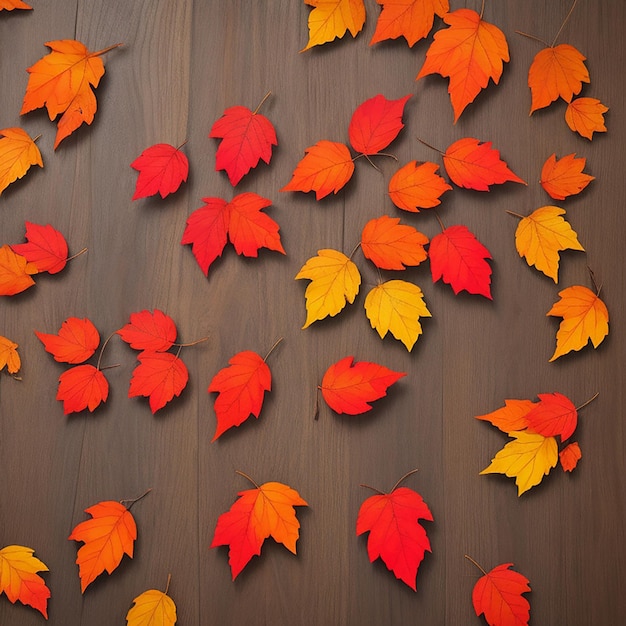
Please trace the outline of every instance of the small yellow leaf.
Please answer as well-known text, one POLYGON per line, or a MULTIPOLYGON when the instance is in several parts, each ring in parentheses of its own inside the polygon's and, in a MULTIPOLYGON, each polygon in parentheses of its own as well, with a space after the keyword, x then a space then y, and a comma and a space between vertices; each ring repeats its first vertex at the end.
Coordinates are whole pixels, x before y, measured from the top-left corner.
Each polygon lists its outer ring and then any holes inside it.
POLYGON ((7 369, 10 374, 14 374, 19 371, 21 364, 20 356, 17 352, 18 345, 5 337, 0 336, 0 371, 7 365, 7 369))
POLYGON ((308 16, 309 41, 302 52, 314 46, 323 44, 344 36, 348 29, 354 38, 362 29, 365 22, 366 14, 363 0, 304 0, 305 4, 315 7, 308 16))
POLYGON ((508 477, 515 477, 519 496, 542 481, 543 476, 548 474, 551 469, 556 466, 558 458, 558 446, 555 437, 547 437, 524 430, 507 433, 515 439, 507 443, 496 455, 489 466, 480 472, 480 474, 499 473, 504 474, 508 477))
POLYGON ((424 301, 421 289, 414 284, 401 280, 391 280, 374 287, 368 294, 364 304, 367 317, 370 321, 371 325, 383 339, 389 330, 394 337, 403 343, 410 352, 423 330, 419 321, 420 317, 432 317, 424 301))
POLYGON ((175 603, 166 593, 153 589, 144 592, 138 596, 133 600, 134 604, 128 612, 126 618, 128 626, 173 626, 177 620, 175 603))
POLYGON ((28 171, 32 165, 37 165, 43 168, 43 161, 39 149, 31 138, 25 131, 17 127, 0 130, 0 194, 5 190, 7 186, 16 180, 23 177, 28 171))

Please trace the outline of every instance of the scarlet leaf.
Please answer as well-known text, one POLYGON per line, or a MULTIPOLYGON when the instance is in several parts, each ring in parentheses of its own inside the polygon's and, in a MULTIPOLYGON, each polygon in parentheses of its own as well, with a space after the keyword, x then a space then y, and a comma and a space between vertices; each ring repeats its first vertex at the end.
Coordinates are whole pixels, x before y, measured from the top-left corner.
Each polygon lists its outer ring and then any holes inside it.
POLYGON ((177 336, 177 330, 173 319, 158 309, 153 311, 145 310, 130 314, 130 322, 117 331, 122 340, 129 344, 131 348, 138 350, 145 350, 159 352, 166 352, 174 343, 177 336))
POLYGON ((33 8, 21 0, 0 0, 0 10, 6 10, 10 11, 16 9, 31 9, 33 8))
POLYGON ((540 184, 552 199, 564 200, 566 197, 580 193, 595 177, 587 174, 582 171, 586 163, 586 158, 576 158, 574 153, 565 156, 558 160, 556 158, 556 154, 552 154, 545 162, 542 169, 540 184))
POLYGON ((354 38, 364 26, 366 14, 363 0, 304 0, 305 4, 315 7, 309 15, 308 20, 309 39, 304 51, 314 46, 323 44, 344 36, 348 29, 354 38))
POLYGON ((561 441, 568 439, 573 433, 577 425, 577 409, 568 397, 560 393, 556 392, 554 393, 538 394, 539 402, 527 413, 526 418, 529 428, 533 431, 547 437, 552 436, 560 436, 561 441))
POLYGON ((445 168, 452 181, 458 186, 479 191, 489 191, 489 186, 495 184, 501 184, 509 181, 526 184, 522 179, 509 169, 506 163, 500 159, 499 151, 491 148, 492 142, 481 143, 475 138, 463 138, 450 145, 443 156, 443 160, 445 168))
POLYGON ((43 168, 43 163, 40 151, 29 135, 20 128, 14 127, 0 130, 0 194, 13 182, 26 174, 32 165, 37 165, 43 168))
POLYGON ((21 255, 15 253, 10 246, 6 244, 0 247, 0 296, 11 296, 20 293, 35 284, 35 282, 30 275, 36 274, 38 270, 34 264, 30 263, 21 255))
POLYGON ((109 384, 102 371, 89 364, 83 364, 71 368, 62 373, 59 378, 59 386, 57 392, 56 399, 63 402, 64 414, 76 413, 88 408, 91 413, 108 398, 109 384))
POLYGON ((75 317, 70 317, 65 320, 56 335, 35 331, 36 335, 44 345, 46 351, 53 355, 56 361, 66 363, 77 364, 85 361, 94 354, 100 342, 100 336, 94 324, 87 318, 80 319, 75 317))
POLYGON ((106 570, 109 575, 118 567, 125 553, 132 559, 133 555, 134 542, 137 537, 137 528, 134 518, 128 509, 120 502, 112 501, 103 501, 84 510, 92 517, 75 526, 67 539, 85 543, 78 549, 76 562, 79 567, 79 574, 82 592, 101 574, 106 570))
POLYGON ((219 392, 214 404, 217 421, 217 425, 213 440, 214 441, 229 428, 240 425, 252 415, 258 418, 261 411, 265 392, 271 390, 271 372, 264 360, 256 353, 252 351, 242 351, 232 357, 229 361, 229 366, 219 371, 212 379, 208 388, 208 392, 219 392))
POLYGON ((10 245, 13 251, 23 256, 29 263, 33 263, 39 272, 48 272, 52 274, 60 272, 66 266, 68 255, 68 248, 67 243, 63 235, 49 224, 44 226, 26 221, 26 235, 27 243, 10 245))
POLYGON ((187 180, 189 168, 187 156, 179 149, 169 144, 159 143, 146 149, 131 163, 131 167, 139 172, 134 194, 132 200, 153 196, 159 193, 162 198, 177 191, 181 184, 187 180))
POLYGON ((305 156, 298 164, 292 175, 292 180, 279 191, 300 191, 304 192, 315 191, 317 201, 333 192, 335 194, 345 186, 352 176, 354 171, 354 163, 348 147, 341 143, 322 140, 305 150, 305 156))
POLYGON ((604 113, 608 111, 608 108, 595 98, 583 97, 572 100, 568 106, 565 113, 565 119, 570 129, 591 141, 594 132, 606 132, 607 129, 604 123, 604 113))
POLYGON ((395 488, 390 494, 373 495, 364 501, 359 510, 356 526, 357 536, 369 531, 367 546, 369 560, 373 562, 380 557, 390 571, 412 589, 416 591, 416 576, 426 551, 431 551, 430 542, 423 526, 417 522, 421 519, 433 522, 433 517, 427 505, 418 493, 406 487, 395 488))
POLYGON ((489 422, 503 432, 507 433, 526 429, 528 425, 527 415, 537 404, 529 400, 505 399, 505 406, 487 414, 476 416, 477 419, 489 422))
POLYGON ((17 545, 9 545, 0 549, 0 593, 4 592, 11 603, 15 603, 18 599, 22 604, 30 606, 39 611, 47 620, 47 602, 50 597, 51 593, 44 580, 37 572, 48 571, 48 567, 40 560, 33 556, 34 550, 28 547, 17 545))
POLYGON ((440 205, 440 196, 446 191, 453 188, 440 176, 436 173, 439 168, 435 163, 427 162, 417 165, 417 161, 411 161, 397 171, 389 180, 388 191, 392 202, 399 208, 406 211, 417 212, 421 209, 431 208, 440 205))
POLYGON ((176 611, 176 606, 172 599, 165 593, 155 589, 151 589, 142 593, 133 600, 133 605, 126 615, 127 626, 174 626, 177 620, 176 611))
POLYGON ((432 278, 434 283, 440 279, 451 286, 455 294, 465 290, 472 294, 480 294, 492 300, 490 288, 492 270, 486 259, 492 258, 488 249, 476 239, 475 235, 464 225, 455 225, 447 228, 431 240, 429 250, 432 278))
POLYGON ((574 470, 582 456, 579 444, 576 442, 572 442, 559 452, 559 459, 563 471, 568 471, 570 472, 574 470))
POLYGON ((256 167, 261 158, 268 165, 271 159, 273 145, 278 145, 274 126, 266 117, 243 106, 233 106, 225 110, 222 117, 215 122, 210 130, 209 137, 222 139, 216 153, 216 170, 225 170, 232 185, 236 186, 239 182, 252 168, 256 167))
POLYGON ((385 148, 395 139, 403 127, 402 118, 405 104, 411 96, 410 94, 397 100, 388 100, 380 94, 359 105, 352 115, 348 130, 350 143, 355 151, 367 155, 373 155, 385 148))
POLYGON ((151 410, 153 414, 172 400, 174 396, 179 396, 186 386, 188 381, 188 371, 183 361, 174 354, 167 352, 157 352, 143 351, 137 357, 140 363, 133 371, 128 396, 130 398, 141 396, 148 397, 151 410))
POLYGON ((369 403, 386 396, 388 387, 407 374, 400 372, 396 372, 378 364, 370 362, 354 362, 354 357, 348 356, 329 367, 324 375, 320 388, 325 401, 336 413, 354 415, 365 413, 373 407, 369 403))
POLYGON ((277 482, 267 482, 254 489, 246 490, 238 493, 239 497, 227 512, 219 516, 210 548, 229 545, 229 561, 233 581, 254 555, 260 555, 262 546, 266 538, 271 536, 276 542, 281 543, 295 555, 300 525, 293 506, 308 506, 297 491, 284 484, 277 482))
POLYGON ((18 345, 7 338, 3 336, 0 336, 0 372, 6 365, 9 374, 14 374, 18 372, 21 366, 21 360, 17 351, 18 345))

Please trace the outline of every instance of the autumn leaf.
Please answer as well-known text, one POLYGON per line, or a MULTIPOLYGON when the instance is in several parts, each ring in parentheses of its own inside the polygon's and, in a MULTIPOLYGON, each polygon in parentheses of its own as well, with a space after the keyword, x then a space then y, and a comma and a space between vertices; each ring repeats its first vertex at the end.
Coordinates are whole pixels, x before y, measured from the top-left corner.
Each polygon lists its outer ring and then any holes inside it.
POLYGON ((47 602, 50 597, 51 593, 44 580, 37 572, 49 571, 47 566, 40 560, 34 556, 34 550, 20 545, 9 545, 0 549, 0 593, 4 592, 11 603, 20 602, 37 610, 47 619, 47 602))
POLYGON ((100 369, 89 364, 83 364, 68 369, 60 375, 56 399, 63 402, 64 414, 77 413, 87 409, 92 412, 102 403, 107 401, 109 389, 108 381, 100 369))
POLYGON ((165 143, 158 143, 144 150, 129 166, 139 172, 134 194, 132 200, 153 196, 159 193, 162 199, 170 194, 176 192, 182 183, 187 181, 189 166, 188 158, 180 149, 165 143))
POLYGON ((23 177, 28 171, 32 165, 37 165, 43 168, 43 163, 41 154, 33 139, 23 130, 17 127, 13 127, 0 130, 0 194, 14 181, 23 177))
POLYGON ((22 292, 36 283, 30 276, 39 272, 33 263, 29 263, 23 256, 15 253, 10 246, 6 245, 0 246, 0 296, 11 296, 22 292))
POLYGON ((595 177, 587 174, 583 172, 587 160, 582 157, 576 158, 575 153, 571 153, 557 160, 556 154, 552 154, 543 165, 540 180, 541 185, 551 198, 559 200, 563 200, 568 197, 580 193, 595 177))
POLYGON ((68 317, 62 324, 57 334, 49 334, 35 331, 36 335, 44 345, 45 350, 54 356, 56 362, 75 364, 82 363, 94 354, 100 342, 100 336, 94 324, 87 318, 68 317))
POLYGON ((0 0, 0 10, 6 10, 10 11, 16 9, 31 9, 33 8, 21 0, 0 0))
POLYGON ((315 7, 310 13, 308 19, 309 40, 306 46, 301 52, 309 49, 314 46, 323 44, 332 41, 336 38, 342 38, 349 29, 352 37, 356 37, 363 27, 366 17, 365 8, 363 0, 304 0, 305 4, 315 7))
POLYGON ((492 269, 486 260, 492 258, 491 254, 487 248, 477 240, 474 234, 465 225, 455 225, 446 228, 439 234, 432 238, 429 248, 429 255, 433 283, 441 279, 452 287, 455 294, 465 289, 469 293, 482 295, 492 300, 490 285, 492 269))
POLYGON ((426 59, 416 79, 436 73, 449 80, 448 90, 454 112, 454 122, 456 122, 467 105, 473 102, 482 89, 486 88, 490 79, 497 85, 503 72, 503 62, 509 62, 508 44, 505 36, 499 28, 483 20, 481 15, 470 9, 463 8, 443 15, 442 19, 450 28, 438 31, 426 54, 426 59))
POLYGON ((303 329, 311 324, 328 316, 335 316, 345 307, 346 303, 352 304, 359 291, 361 277, 358 268, 347 256, 340 252, 332 249, 320 249, 317 256, 310 258, 302 267, 294 279, 306 279, 311 280, 305 291, 307 317, 303 329))
POLYGON ((537 404, 529 400, 505 399, 505 406, 487 414, 476 416, 477 419, 489 422, 503 432, 508 433, 514 431, 524 430, 528 425, 527 415, 537 404))
POLYGON ((518 488, 518 496, 540 483, 544 476, 556 465, 558 457, 558 447, 555 437, 544 437, 543 435, 525 430, 507 433, 514 439, 507 443, 495 456, 488 467, 481 471, 480 474, 499 473, 504 474, 508 477, 515 477, 515 481, 518 488))
POLYGON ((561 441, 568 439, 573 433, 576 428, 578 416, 577 409, 568 397, 560 393, 550 393, 538 394, 539 402, 527 413, 526 418, 529 429, 546 437, 560 436, 561 441))
POLYGON ((265 539, 271 536, 275 541, 282 544, 295 555, 300 526, 294 506, 308 506, 297 491, 280 482, 267 482, 255 488, 239 492, 237 499, 228 512, 220 514, 210 548, 229 545, 229 561, 233 581, 253 557, 261 554, 261 549, 265 539))
POLYGON ((305 157, 299 162, 294 171, 290 182, 279 191, 299 191, 304 192, 315 191, 317 201, 332 193, 337 194, 347 183, 353 175, 355 166, 352 156, 347 146, 341 143, 323 140, 305 150, 305 157))
POLYGON ((574 470, 582 456, 581 450, 579 444, 576 442, 572 442, 559 452, 559 460, 563 471, 567 471, 570 472, 574 470))
POLYGON ((558 273, 560 257, 559 252, 566 249, 584 251, 583 247, 578 240, 577 234, 562 216, 566 213, 564 209, 554 206, 545 206, 537 209, 528 216, 521 219, 516 230, 515 237, 516 248, 520 256, 524 258, 529 266, 534 266, 540 271, 558 283, 558 273))
POLYGON ((237 353, 229 361, 229 366, 219 371, 212 379, 208 388, 208 392, 218 392, 214 405, 217 421, 217 426, 212 441, 216 440, 229 428, 240 425, 252 415, 258 418, 262 408, 265 392, 271 390, 271 372, 264 359, 254 352, 249 350, 237 353))
POLYGON ((348 356, 330 366, 324 374, 320 387, 324 399, 331 409, 339 414, 357 415, 368 411, 373 407, 370 403, 387 395, 387 389, 406 374, 402 372, 396 372, 376 363, 363 361, 354 362, 354 357, 348 356))
POLYGON ((19 370, 21 366, 21 360, 17 350, 18 344, 13 342, 4 336, 0 336, 0 371, 6 366, 9 374, 16 374, 19 370))
POLYGON ((609 333, 608 321, 609 317, 607 308, 603 301, 587 287, 576 285, 563 290, 558 293, 560 298, 547 313, 548 316, 563 317, 556 335, 556 348, 549 362, 551 362, 571 351, 577 351, 583 348, 590 341, 596 349, 609 333))
POLYGON ((560 97, 567 102, 571 102, 573 96, 579 94, 582 88, 582 84, 590 82, 589 73, 584 63, 586 59, 575 47, 568 44, 560 44, 556 46, 546 47, 536 54, 529 69, 528 80, 532 100, 530 114, 537 110, 548 106, 560 97))
POLYGON ((170 349, 177 338, 177 328, 172 318, 156 308, 154 311, 144 310, 130 314, 130 322, 115 332, 135 350, 146 350, 156 352, 164 352, 170 349))
POLYGON ((508 168, 507 163, 500 159, 499 151, 491 147, 492 142, 481 143, 475 138, 463 138, 452 143, 443 155, 443 160, 446 171, 453 182, 460 187, 481 191, 489 191, 489 186, 495 184, 502 184, 508 181, 520 183, 526 185, 524 181, 508 168))
POLYGON ((397 100, 388 100, 383 95, 379 94, 359 105, 352 115, 349 125, 348 131, 350 143, 355 151, 367 155, 375 155, 388 146, 397 136, 403 127, 402 116, 405 105, 411 94, 397 100))
POLYGON ((222 253, 229 238, 238 254, 248 257, 257 257, 260 249, 265 248, 285 254, 280 238, 278 224, 261 211, 271 205, 271 201, 255 193, 246 192, 236 196, 229 202, 219 198, 203 198, 204 206, 194 211, 187 220, 181 244, 191 244, 193 254, 204 274, 208 275, 209 267, 222 253))
POLYGON ((142 396, 149 398, 149 405, 153 414, 182 393, 188 382, 188 371, 183 361, 177 356, 168 352, 157 352, 143 351, 136 356, 140 363, 133 371, 128 394, 129 398, 142 396))
POLYGON ((419 209, 426 209, 438 206, 441 202, 439 198, 445 191, 453 189, 437 172, 439 165, 431 162, 422 163, 418 165, 416 161, 411 161, 397 171, 391 178, 388 185, 388 193, 393 203, 400 209, 411 212, 419 212, 419 209))
POLYGON ((364 307, 372 328, 376 330, 382 340, 389 331, 397 340, 401 341, 410 352, 422 332, 422 328, 419 319, 423 317, 432 317, 424 301, 422 291, 418 286, 403 280, 391 280, 382 283, 373 288, 368 294, 365 300, 364 307))
POLYGON ((394 270, 404 270, 408 266, 416 266, 426 259, 428 255, 424 247, 428 242, 428 238, 411 226, 399 224, 400 219, 387 216, 371 219, 364 227, 361 238, 361 248, 365 257, 374 263, 379 269, 394 270))
POLYGON ((91 518, 77 524, 67 539, 84 543, 77 552, 76 563, 79 567, 79 575, 81 583, 81 592, 84 593, 87 587, 101 574, 106 570, 109 575, 118 567, 125 553, 132 559, 133 555, 134 542, 137 537, 137 528, 134 518, 130 512, 122 503, 114 501, 102 501, 84 510, 91 518))
POLYGON ((376 30, 370 42, 370 46, 382 41, 404 37, 410 47, 420 40, 428 36, 433 26, 435 14, 442 18, 449 10, 449 0, 375 0, 383 7, 376 24, 376 30))
POLYGON ((28 262, 34 264, 38 272, 47 272, 54 275, 64 269, 68 260, 68 246, 64 236, 56 229, 49 224, 41 225, 26 221, 26 243, 11 245, 11 249, 16 253, 23 256, 28 262))
POLYGON ((591 141, 594 132, 606 132, 607 129, 604 123, 604 115, 609 109, 597 99, 588 97, 583 97, 572 100, 568 106, 565 113, 565 119, 570 129, 591 141))
POLYGON ((99 57, 112 49, 122 44, 117 44, 96 52, 90 52, 81 42, 74 40, 58 40, 45 43, 52 51, 26 70, 30 74, 20 115, 45 106, 51 121, 61 114, 57 127, 54 149, 58 147, 59 143, 84 123, 91 124, 94 118, 97 107, 97 102, 92 87, 96 88, 105 71, 103 62, 99 57))
POLYGON ((172 599, 167 594, 168 589, 164 592, 154 589, 148 590, 142 593, 133 600, 133 605, 129 610, 126 616, 127 626, 174 626, 177 620, 176 610, 176 606, 172 599))

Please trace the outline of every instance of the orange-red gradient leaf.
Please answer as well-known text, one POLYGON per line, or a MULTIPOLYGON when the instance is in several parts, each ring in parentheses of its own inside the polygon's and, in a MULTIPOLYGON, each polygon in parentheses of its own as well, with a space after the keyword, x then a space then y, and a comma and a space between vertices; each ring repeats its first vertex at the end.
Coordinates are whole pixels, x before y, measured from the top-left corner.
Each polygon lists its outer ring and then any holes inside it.
POLYGON ((296 555, 296 543, 299 536, 300 524, 296 516, 295 506, 308 506, 297 491, 284 484, 277 482, 267 482, 257 488, 238 492, 238 498, 227 513, 220 514, 210 548, 229 545, 229 562, 233 581, 237 577, 253 556, 260 555, 262 546, 266 538, 271 536, 276 542, 281 543, 292 553, 296 555))
POLYGON ((597 99, 588 97, 582 97, 573 100, 568 106, 565 113, 565 119, 568 125, 571 130, 592 141, 594 132, 606 132, 607 130, 604 121, 604 114, 609 109, 597 99))
POLYGON ((527 414, 537 405, 530 400, 505 399, 505 406, 487 414, 476 416, 477 419, 489 422, 503 432, 507 433, 526 429, 528 426, 527 414))
POLYGON ((305 155, 293 172, 291 181, 279 191, 297 191, 306 192, 315 191, 317 201, 332 193, 337 194, 347 183, 353 175, 355 167, 352 156, 347 146, 341 143, 322 140, 305 150, 305 155))
POLYGON ((348 130, 350 143, 355 151, 368 155, 374 155, 387 147, 397 136, 403 127, 402 118, 405 105, 411 94, 397 100, 387 100, 383 95, 379 94, 359 105, 352 115, 348 130))
POLYGON ((83 364, 71 368, 62 373, 59 378, 59 386, 57 392, 56 399, 63 402, 64 414, 76 413, 88 409, 91 413, 102 403, 107 401, 109 389, 109 384, 102 371, 89 364, 83 364))
POLYGON ((0 336, 0 371, 6 366, 9 374, 14 374, 18 372, 21 366, 21 360, 17 351, 18 345, 4 336, 0 336))
POLYGON ((492 258, 491 253, 475 236, 465 225, 455 225, 447 228, 431 240, 429 248, 429 254, 433 283, 440 279, 452 287, 455 294, 465 290, 472 294, 480 294, 492 300, 490 285, 492 269, 487 260, 492 258))
POLYGON ((539 402, 527 413, 526 418, 530 430, 545 436, 560 436, 561 441, 568 439, 576 429, 578 416, 576 407, 569 398, 558 392, 550 393, 538 394, 539 402))
POLYGON ((531 114, 538 109, 545 108, 560 97, 568 103, 581 91, 583 83, 590 83, 589 73, 584 63, 586 59, 575 47, 568 44, 559 44, 559 45, 542 49, 535 56, 529 69, 528 78, 528 85, 531 91, 531 114))
POLYGON ((156 308, 154 311, 145 310, 130 314, 130 322, 117 331, 118 335, 135 350, 145 350, 159 352, 165 352, 175 343, 177 335, 177 328, 172 318, 156 308))
POLYGON ((559 459, 562 469, 569 472, 573 471, 582 457, 582 453, 579 444, 576 442, 572 442, 559 452, 559 459))
POLYGON ((366 16, 364 0, 304 0, 305 4, 315 7, 310 13, 308 19, 309 40, 302 52, 314 46, 323 44, 332 41, 336 38, 342 38, 349 29, 352 37, 356 37, 363 27, 366 16))
POLYGON ((256 167, 261 159, 269 165, 272 154, 272 146, 277 145, 277 139, 274 127, 266 117, 243 106, 233 106, 225 110, 222 117, 215 122, 210 130, 209 137, 222 139, 217 149, 216 156, 216 170, 225 170, 232 185, 236 186, 240 181, 251 169, 256 167))
POLYGON ((188 381, 188 371, 183 361, 174 354, 167 352, 155 352, 143 351, 137 357, 140 363, 133 371, 128 396, 130 398, 141 396, 148 397, 150 408, 153 414, 162 408, 175 397, 179 396, 186 386, 188 381))
POLYGON ((13 182, 26 174, 32 165, 37 165, 43 168, 43 161, 39 149, 29 135, 23 129, 16 127, 0 130, 0 194, 13 182))
POLYGON ((417 212, 421 209, 426 209, 438 206, 441 202, 439 198, 444 192, 453 189, 437 172, 440 166, 431 162, 425 162, 418 165, 416 161, 411 161, 401 168, 391 177, 388 187, 388 193, 393 203, 400 209, 411 212, 417 212))
POLYGON ((552 154, 543 165, 540 180, 541 185, 551 198, 559 200, 563 200, 568 197, 580 193, 595 177, 587 174, 583 172, 587 160, 582 157, 577 158, 574 153, 565 156, 557 160, 556 154, 552 154))
POLYGON ((4 592, 11 603, 18 601, 37 610, 47 619, 47 603, 51 593, 44 580, 37 572, 48 572, 48 567, 40 560, 35 557, 33 549, 19 545, 9 545, 0 549, 0 593, 4 592))
POLYGON ((381 41, 404 37, 410 47, 420 40, 428 36, 433 26, 435 14, 442 18, 449 10, 449 0, 375 0, 383 7, 376 24, 376 30, 370 42, 370 46, 381 41))
POLYGON ((371 219, 364 227, 361 238, 361 246, 364 256, 370 260, 380 269, 393 270, 404 270, 408 266, 417 266, 428 257, 424 246, 428 244, 428 238, 412 226, 399 224, 400 219, 387 216, 371 219))
POLYGON ((135 521, 129 510, 121 502, 111 501, 103 501, 84 510, 92 517, 75 526, 67 539, 85 543, 78 549, 76 562, 79 567, 79 574, 82 592, 101 574, 106 570, 109 575, 119 566, 124 554, 133 557, 134 542, 137 537, 137 529, 135 521))
POLYGON ((189 169, 189 163, 186 155, 179 149, 169 144, 159 143, 146 149, 131 163, 131 167, 139 172, 132 201, 158 194, 163 198, 177 191, 181 184, 187 180, 189 169))
POLYGON ((27 243, 10 245, 13 251, 25 257, 27 261, 34 264, 38 272, 46 272, 53 274, 60 272, 66 265, 68 257, 68 246, 64 236, 56 229, 49 225, 41 225, 25 221, 27 243))
POLYGON ((489 626, 528 626, 530 612, 530 604, 521 594, 531 591, 528 578, 519 573, 509 569, 513 564, 507 563, 496 566, 477 581, 472 591, 472 602, 477 616, 483 614, 489 626))
POLYGON ((330 408, 339 414, 359 415, 368 411, 373 407, 370 403, 387 395, 387 389, 406 374, 402 372, 396 372, 376 363, 363 361, 354 363, 354 357, 348 356, 330 366, 325 373, 320 388, 324 399, 330 408))
POLYGON ((438 31, 426 54, 426 59, 416 79, 435 73, 449 79, 448 90, 454 112, 454 122, 456 122, 467 105, 473 102, 482 89, 486 88, 490 79, 497 85, 503 72, 503 62, 509 62, 509 52, 506 37, 498 27, 483 20, 480 15, 471 9, 463 8, 443 15, 443 20, 450 28, 438 31))
POLYGON ((70 317, 64 321, 57 334, 49 334, 35 331, 36 335, 44 345, 46 351, 53 355, 56 361, 65 363, 76 364, 84 362, 94 354, 100 342, 100 336, 94 324, 87 318, 70 317))
POLYGON ((390 571, 412 589, 416 591, 416 576, 426 551, 431 552, 430 541, 423 526, 417 522, 421 519, 433 522, 433 517, 427 505, 418 493, 406 487, 399 487, 389 494, 373 495, 363 502, 359 510, 356 526, 357 536, 369 531, 367 545, 368 555, 371 563, 380 557, 390 571))
POLYGON ((0 296, 11 296, 22 292, 36 283, 30 275, 36 274, 38 271, 35 265, 29 262, 21 255, 14 252, 8 244, 0 246, 0 296))
POLYGON ((0 0, 0 10, 6 10, 10 11, 16 9, 31 9, 33 8, 21 0, 0 0))
POLYGON ((216 441, 227 429, 240 425, 252 415, 258 418, 262 408, 265 392, 271 390, 271 372, 264 360, 256 353, 252 351, 242 351, 232 357, 229 361, 229 366, 222 369, 212 378, 208 388, 208 392, 218 392, 214 405, 217 421, 216 430, 212 441, 216 441))
POLYGON ((489 186, 495 184, 502 184, 508 181, 520 183, 526 185, 526 182, 517 176, 500 157, 499 151, 491 147, 492 142, 480 143, 476 138, 462 138, 449 146, 443 156, 444 166, 451 180, 460 187, 481 191, 489 191, 489 186))

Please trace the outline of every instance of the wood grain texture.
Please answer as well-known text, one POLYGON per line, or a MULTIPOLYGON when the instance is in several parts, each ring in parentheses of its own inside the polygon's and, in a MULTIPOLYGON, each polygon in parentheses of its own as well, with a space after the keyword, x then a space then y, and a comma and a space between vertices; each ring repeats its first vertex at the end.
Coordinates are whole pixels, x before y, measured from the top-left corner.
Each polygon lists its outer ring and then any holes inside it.
MULTIPOLYGON (((529 116, 528 68, 540 44, 514 32, 523 31, 550 41, 570 8, 570 0, 486 1, 484 18, 503 29, 512 53, 500 84, 483 91, 454 126, 446 82, 436 75, 414 82, 427 50, 423 41, 410 50, 402 40, 369 46, 379 9, 374 0, 365 0, 368 17, 363 33, 304 52, 310 8, 298 0, 154 0, 33 2, 34 11, 0 13, 0 127, 20 126, 38 139, 45 166, 10 186, 0 197, 0 243, 22 241, 25 220, 52 224, 67 236, 71 250, 90 249, 56 276, 43 276, 29 292, 0 300, 0 333, 20 344, 22 382, 0 374, 0 545, 27 544, 49 567, 51 626, 105 626, 122 623, 134 597, 149 588, 165 589, 168 574, 180 624, 215 625, 481 624, 471 606, 471 590, 480 573, 464 558, 467 553, 487 568, 509 561, 530 580, 531 624, 619 624, 624 616, 626 477, 623 382, 625 286, 623 255, 624 203, 625 88, 618 71, 626 64, 623 30, 626 8, 621 2, 580 0, 558 40, 576 45, 587 58, 592 81, 583 91, 608 105, 607 132, 587 142, 566 128, 563 102, 529 116), (410 269, 402 277, 420 284, 432 316, 411 354, 391 337, 381 341, 363 313, 363 300, 379 276, 358 250, 353 257, 364 276, 360 296, 340 314, 303 330, 305 281, 293 280, 302 264, 323 247, 351 253, 367 220, 387 213, 434 237, 440 229, 432 213, 399 214, 386 195, 387 182, 398 166, 412 160, 441 160, 416 137, 442 149, 465 135, 492 142, 528 187, 509 183, 486 194, 456 189, 445 194, 439 214, 446 225, 466 224, 493 253, 493 302, 432 283, 427 266, 410 269), (153 417, 145 400, 126 398, 136 353, 113 337, 104 354, 112 396, 96 412, 65 417, 54 395, 63 367, 45 353, 33 330, 54 332, 68 316, 90 317, 105 338, 126 323, 131 312, 159 308, 176 320, 182 342, 209 335, 209 341, 181 351, 191 377, 183 395, 153 417), (557 468, 538 486, 518 499, 512 479, 479 475, 507 437, 472 417, 496 409, 507 398, 526 398, 558 390, 580 404, 598 391, 600 397, 582 412, 577 432, 584 458, 571 476, 557 468), (349 119, 358 104, 379 93, 394 99, 413 93, 404 113, 405 129, 389 149, 399 160, 375 156, 378 171, 359 158, 353 180, 339 193, 316 203, 312 194, 280 193, 306 148, 321 139, 346 142, 349 119), (94 50, 119 42, 124 45, 106 55, 95 120, 52 150, 55 129, 44 111, 18 116, 28 76, 24 70, 46 53, 45 41, 75 37, 94 50), (369 564, 365 537, 355 537, 356 515, 368 492, 361 483, 388 491, 403 473, 418 467, 405 484, 421 493, 436 519, 425 523, 433 547, 420 568, 414 593, 378 562, 369 564), (302 525, 297 557, 270 541, 232 583, 225 548, 209 549, 217 519, 249 485, 235 470, 246 472, 259 483, 275 479, 296 488, 310 506, 297 511, 302 525), (526 265, 514 249, 515 220, 504 209, 526 214, 550 201, 537 182, 543 161, 554 152, 587 157, 586 171, 597 177, 581 195, 562 204, 587 253, 564 253, 558 286, 526 265), (229 246, 205 278, 181 238, 187 217, 209 196, 228 198, 249 190, 273 200, 266 212, 279 223, 286 256, 262 249, 257 260, 238 257, 229 246), (150 487, 153 491, 133 507, 139 530, 135 557, 96 581, 81 596, 75 561, 78 544, 66 540, 89 506, 101 500, 134 498, 150 487), (274 381, 260 417, 211 441, 216 423, 208 383, 236 352, 248 349, 264 355, 280 336, 284 340, 268 360, 274 381), (269 90, 262 112, 276 125, 279 143, 269 166, 261 164, 233 190, 225 174, 214 170, 217 141, 208 138, 209 129, 226 107, 238 104, 254 109, 269 90), (588 348, 550 363, 558 321, 545 316, 561 287, 590 283, 587 265, 595 272, 611 315, 611 334, 597 350, 588 348), (316 420, 317 387, 327 366, 348 354, 408 373, 370 413, 360 417, 336 416, 321 402, 316 420), (149 144, 185 142, 191 166, 189 182, 170 198, 131 201, 137 174, 128 164, 149 144)), ((42 623, 39 613, 0 597, 0 624, 27 626, 42 623)), ((480 8, 480 2, 451 1, 452 8, 480 8)))

